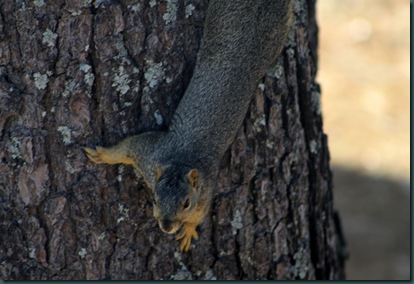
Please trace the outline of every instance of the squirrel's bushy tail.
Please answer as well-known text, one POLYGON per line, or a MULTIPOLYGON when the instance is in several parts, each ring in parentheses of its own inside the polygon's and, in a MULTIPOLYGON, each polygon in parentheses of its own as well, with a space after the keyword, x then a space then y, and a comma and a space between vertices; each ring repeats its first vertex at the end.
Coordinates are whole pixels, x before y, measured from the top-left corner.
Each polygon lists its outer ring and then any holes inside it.
POLYGON ((206 28, 198 60, 204 64, 215 64, 219 61, 225 67, 228 65, 234 65, 240 68, 249 68, 260 77, 262 76, 282 51, 291 19, 292 0, 217 0, 215 1, 210 1, 206 21, 206 28))
POLYGON ((167 158, 176 157, 179 151, 180 160, 191 165, 197 163, 209 169, 218 167, 218 162, 233 140, 246 114, 248 106, 260 80, 283 49, 288 34, 292 9, 292 0, 210 0, 207 13, 204 34, 192 79, 177 109, 170 127, 168 137, 170 142, 163 152, 167 158))

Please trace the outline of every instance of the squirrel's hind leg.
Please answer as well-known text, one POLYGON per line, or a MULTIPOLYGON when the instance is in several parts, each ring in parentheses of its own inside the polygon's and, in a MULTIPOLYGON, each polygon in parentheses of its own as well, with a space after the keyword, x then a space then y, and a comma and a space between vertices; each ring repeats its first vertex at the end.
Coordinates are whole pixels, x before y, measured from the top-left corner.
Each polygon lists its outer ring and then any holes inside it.
POLYGON ((111 147, 107 148, 96 146, 95 150, 91 148, 85 147, 84 149, 88 158, 93 162, 99 164, 105 163, 108 164, 117 164, 121 163, 122 164, 132 165, 136 162, 132 157, 127 154, 129 149, 130 139, 127 138, 119 143, 111 147))
POLYGON ((165 137, 166 132, 158 132, 152 131, 128 137, 112 147, 104 148, 98 146, 94 149, 86 147, 84 149, 88 158, 93 162, 99 164, 122 164, 131 165, 143 176, 146 181, 153 181, 154 164, 156 163, 154 155, 156 150, 160 147, 162 138, 165 137))

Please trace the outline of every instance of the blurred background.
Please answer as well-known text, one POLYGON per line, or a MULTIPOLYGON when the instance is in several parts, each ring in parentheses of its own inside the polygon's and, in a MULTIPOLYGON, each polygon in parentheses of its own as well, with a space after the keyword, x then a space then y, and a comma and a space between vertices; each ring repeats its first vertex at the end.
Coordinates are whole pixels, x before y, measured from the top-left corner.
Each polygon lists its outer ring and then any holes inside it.
POLYGON ((410 279, 410 80, 410 0, 317 0, 317 16, 319 28, 319 63, 318 80, 322 88, 322 102, 324 129, 328 136, 334 180, 334 195, 335 205, 340 214, 345 237, 348 245, 349 257, 346 267, 347 279, 410 279))

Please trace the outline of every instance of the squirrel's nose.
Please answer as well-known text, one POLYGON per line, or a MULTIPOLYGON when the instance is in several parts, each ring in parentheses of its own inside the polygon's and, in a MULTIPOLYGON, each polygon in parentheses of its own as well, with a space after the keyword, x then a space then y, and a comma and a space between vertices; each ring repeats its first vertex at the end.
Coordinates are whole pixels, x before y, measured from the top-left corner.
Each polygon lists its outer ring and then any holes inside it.
POLYGON ((173 223, 169 220, 163 220, 162 223, 162 228, 165 232, 169 232, 172 231, 173 227, 172 225, 173 223))

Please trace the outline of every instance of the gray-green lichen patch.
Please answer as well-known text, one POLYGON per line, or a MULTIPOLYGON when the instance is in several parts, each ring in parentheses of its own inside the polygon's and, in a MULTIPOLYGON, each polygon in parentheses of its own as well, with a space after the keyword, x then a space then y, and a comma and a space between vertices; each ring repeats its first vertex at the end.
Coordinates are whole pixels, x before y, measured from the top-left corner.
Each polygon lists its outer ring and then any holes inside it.
POLYGON ((92 86, 95 78, 94 74, 91 71, 91 66, 87 64, 80 64, 80 70, 85 73, 84 80, 87 85, 92 86))
POLYGON ((232 252, 230 251, 225 251, 221 249, 219 251, 219 256, 222 257, 228 256, 232 254, 232 252))
POLYGON ((81 15, 82 11, 80 10, 76 11, 73 11, 71 14, 71 15, 76 17, 77 16, 81 15))
POLYGON ((148 68, 144 75, 145 80, 147 81, 148 85, 150 88, 154 88, 159 82, 163 80, 165 75, 165 71, 162 62, 156 63, 153 62, 153 60, 149 59, 145 61, 148 68))
POLYGON ((88 7, 92 4, 92 0, 83 0, 82 6, 80 7, 88 7))
POLYGON ((166 11, 163 16, 163 18, 165 22, 167 25, 175 21, 176 21, 177 15, 178 6, 177 5, 178 0, 167 0, 167 4, 166 11))
POLYGON ((280 79, 284 71, 284 67, 280 64, 276 64, 273 68, 269 69, 269 71, 267 73, 268 76, 273 77, 277 79, 280 79))
POLYGON ((132 9, 131 10, 131 11, 136 12, 138 12, 141 8, 141 4, 139 3, 135 3, 137 4, 129 5, 128 4, 128 8, 132 9))
POLYGON ((105 236, 106 238, 106 234, 107 233, 103 232, 99 235, 98 240, 100 241, 104 240, 105 236))
POLYGON ((72 166, 72 165, 67 159, 65 163, 65 168, 68 173, 73 174, 76 172, 72 166))
POLYGON ((286 53, 287 53, 288 56, 292 58, 294 58, 295 54, 295 52, 293 48, 288 48, 286 53))
POLYGON ((9 152, 12 159, 22 159, 22 157, 20 151, 20 142, 18 138, 14 137, 12 137, 9 149, 9 152))
POLYGON ((56 129, 61 133, 63 140, 64 144, 67 145, 71 144, 72 142, 71 138, 72 134, 71 133, 71 129, 69 127, 65 126, 60 126, 56 129))
POLYGON ((192 276, 190 271, 186 270, 179 270, 173 275, 171 277, 172 280, 192 280, 192 276))
POLYGON ((97 8, 100 6, 100 5, 105 4, 105 0, 95 0, 94 3, 94 7, 97 8))
POLYGON ((26 10, 26 3, 24 2, 23 1, 19 10, 21 12, 27 11, 26 10))
POLYGON ((118 55, 114 57, 116 58, 114 59, 120 60, 122 65, 130 65, 131 63, 131 62, 128 58, 128 52, 124 44, 123 38, 121 37, 119 37, 119 38, 115 43, 116 46, 118 51, 118 55))
POLYGON ((188 268, 187 267, 183 262, 182 260, 181 253, 177 251, 174 254, 174 256, 177 260, 179 264, 181 267, 181 269, 177 271, 174 275, 171 275, 171 279, 174 280, 192 280, 192 275, 188 268))
POLYGON ((127 93, 128 92, 130 88, 129 84, 131 80, 130 79, 128 74, 124 72, 126 71, 125 70, 123 66, 121 66, 117 69, 119 70, 111 70, 116 73, 115 74, 113 77, 113 81, 112 86, 115 87, 116 87, 116 91, 123 95, 127 93))
POLYGON ((269 149, 274 149, 275 145, 276 144, 272 141, 268 139, 266 141, 266 147, 269 149))
POLYGON ((37 7, 41 7, 45 5, 45 4, 44 0, 33 0, 33 4, 37 7))
POLYGON ((85 75, 84 80, 86 81, 84 82, 90 86, 92 86, 95 78, 94 74, 90 73, 86 74, 85 75))
POLYGON ((42 42, 44 44, 45 44, 50 47, 54 47, 56 43, 56 40, 58 36, 58 34, 53 32, 49 29, 48 29, 43 33, 42 42))
POLYGON ((34 247, 30 247, 29 249, 28 247, 29 257, 30 258, 34 259, 36 254, 36 249, 34 247))
MULTIPOLYGON (((293 1, 293 6, 295 13, 293 14, 300 15, 304 13, 300 12, 304 9, 305 9, 304 4, 302 1, 293 1)), ((296 18, 297 17, 293 17, 295 21, 296 18)))
POLYGON ((83 63, 79 65, 79 69, 85 73, 87 73, 91 70, 91 66, 89 64, 85 64, 83 63))
POLYGON ((47 86, 49 80, 48 78, 48 74, 41 74, 38 72, 33 75, 34 79, 34 81, 36 88, 40 90, 44 90, 47 86))
POLYGON ((151 6, 149 7, 154 7, 156 4, 156 0, 150 0, 149 5, 151 6))
POLYGON ((262 91, 266 90, 265 89, 265 84, 261 83, 258 85, 258 88, 262 91))
POLYGON ((309 264, 307 258, 306 252, 302 251, 299 251, 295 253, 293 257, 295 261, 295 266, 292 267, 292 273, 295 277, 299 277, 301 279, 305 279, 307 274, 308 274, 309 268, 309 264))
POLYGON ((82 259, 85 258, 85 257, 87 253, 87 252, 85 248, 81 248, 79 252, 78 253, 78 254, 82 259))
POLYGON ((185 17, 188 18, 192 15, 192 13, 195 8, 193 4, 190 4, 186 6, 185 9, 185 17))
POLYGON ((311 140, 309 143, 309 147, 310 151, 312 154, 316 154, 317 152, 317 146, 318 146, 316 141, 315 140, 311 140))
POLYGON ((210 269, 209 268, 206 272, 204 277, 203 280, 217 280, 217 279, 212 270, 210 269))
POLYGON ((159 110, 156 110, 154 113, 154 118, 155 118, 158 125, 161 125, 163 122, 163 118, 159 110))
POLYGON ((75 174, 81 172, 83 169, 79 162, 80 161, 74 160, 66 160, 65 164, 65 168, 67 172, 71 174, 75 174))
POLYGON ((276 79, 280 79, 280 78, 285 70, 282 65, 278 65, 280 64, 276 65, 274 76, 276 79))
POLYGON ((253 126, 254 130, 258 133, 262 131, 262 126, 265 126, 266 124, 266 122, 265 115, 263 114, 259 116, 254 120, 253 126))
MULTIPOLYGON (((148 86, 145 86, 143 89, 143 94, 145 94, 145 95, 149 93, 150 89, 148 86)), ((148 111, 148 109, 145 109, 145 111, 148 111)), ((144 109, 146 106, 147 105, 144 105, 144 109)))
POLYGON ((117 223, 119 223, 127 219, 129 219, 129 209, 124 207, 124 205, 122 204, 118 204, 118 212, 120 213, 120 217, 117 219, 117 223))
POLYGON ((119 110, 118 104, 115 102, 113 102, 112 105, 112 109, 114 112, 118 112, 119 110))
POLYGON ((288 108, 286 111, 286 113, 288 117, 289 120, 293 118, 295 113, 292 109, 293 108, 288 108))
POLYGON ((122 165, 121 164, 118 168, 118 173, 117 178, 118 182, 121 182, 122 180, 122 174, 124 170, 124 166, 122 165))
POLYGON ((232 230, 232 234, 235 235, 237 234, 237 231, 243 227, 243 221, 241 216, 241 212, 237 209, 234 216, 232 221, 231 222, 232 230))

